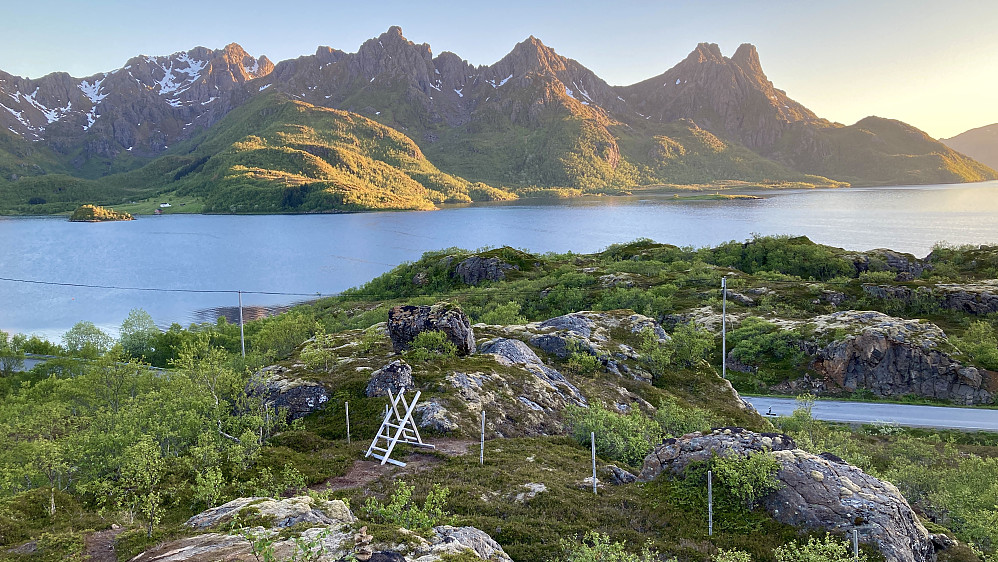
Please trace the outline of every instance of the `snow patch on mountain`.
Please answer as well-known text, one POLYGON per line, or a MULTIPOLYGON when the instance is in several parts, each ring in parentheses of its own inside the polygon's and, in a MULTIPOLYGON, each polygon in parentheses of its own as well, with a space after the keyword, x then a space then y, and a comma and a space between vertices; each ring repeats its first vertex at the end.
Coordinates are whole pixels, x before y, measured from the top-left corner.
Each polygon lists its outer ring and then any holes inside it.
POLYGON ((103 76, 100 80, 95 79, 92 83, 85 80, 81 82, 81 83, 78 87, 91 102, 94 106, 107 97, 107 94, 101 92, 101 85, 104 80, 103 76))

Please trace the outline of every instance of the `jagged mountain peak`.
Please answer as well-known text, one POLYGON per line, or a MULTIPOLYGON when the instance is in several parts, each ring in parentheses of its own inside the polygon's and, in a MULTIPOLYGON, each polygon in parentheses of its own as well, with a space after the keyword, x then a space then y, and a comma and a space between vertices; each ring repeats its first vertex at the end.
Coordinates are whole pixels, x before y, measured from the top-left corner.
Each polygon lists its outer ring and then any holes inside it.
POLYGON ((754 45, 747 43, 742 43, 732 56, 730 60, 735 64, 747 71, 756 72, 764 76, 758 51, 754 45))

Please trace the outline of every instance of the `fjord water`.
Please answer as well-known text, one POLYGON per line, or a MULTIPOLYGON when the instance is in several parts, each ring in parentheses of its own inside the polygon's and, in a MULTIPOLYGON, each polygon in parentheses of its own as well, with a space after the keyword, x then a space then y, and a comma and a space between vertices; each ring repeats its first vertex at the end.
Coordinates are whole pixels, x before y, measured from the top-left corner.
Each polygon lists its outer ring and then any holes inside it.
MULTIPOLYGON (((70 223, 63 217, 0 218, 0 277, 77 284, 138 288, 296 293, 301 295, 243 295, 249 313, 357 286, 405 261, 418 259, 423 252, 455 246, 469 249, 506 245, 538 252, 590 252, 641 237, 678 245, 702 246, 749 238, 753 233, 806 235, 817 242, 854 250, 886 247, 924 257, 935 243, 970 244, 998 243, 998 181, 973 184, 764 192, 764 199, 685 201, 666 195, 591 198, 540 203, 534 201, 450 208, 438 211, 310 215, 214 216, 195 215, 147 216, 131 222, 70 223)), ((0 281, 0 330, 40 334, 54 339, 80 319, 114 331, 132 308, 145 308, 158 324, 214 321, 221 311, 238 304, 235 293, 186 293, 71 287, 0 281)))

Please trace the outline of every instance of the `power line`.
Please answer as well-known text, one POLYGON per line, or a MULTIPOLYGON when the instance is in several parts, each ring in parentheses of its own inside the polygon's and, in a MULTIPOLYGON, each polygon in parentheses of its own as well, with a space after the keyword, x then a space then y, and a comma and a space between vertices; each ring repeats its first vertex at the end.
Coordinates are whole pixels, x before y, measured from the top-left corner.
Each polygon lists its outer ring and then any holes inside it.
POLYGON ((22 283, 55 286, 117 290, 125 290, 153 292, 189 293, 212 294, 246 294, 288 296, 322 297, 335 296, 339 294, 305 293, 279 292, 269 291, 260 291, 209 289, 187 289, 140 287, 130 287, 107 285, 98 285, 25 279, 0 277, 0 281, 17 282, 22 283))

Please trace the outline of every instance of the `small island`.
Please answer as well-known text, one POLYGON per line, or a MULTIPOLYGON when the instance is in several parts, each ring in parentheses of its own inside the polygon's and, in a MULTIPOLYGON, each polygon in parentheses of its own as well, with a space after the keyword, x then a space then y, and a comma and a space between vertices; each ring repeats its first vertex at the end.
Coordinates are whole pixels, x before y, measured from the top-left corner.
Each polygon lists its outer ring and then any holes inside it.
POLYGON ((119 212, 112 209, 89 204, 85 204, 77 208, 68 219, 72 222, 94 222, 117 221, 127 221, 134 220, 133 216, 126 212, 119 212))

